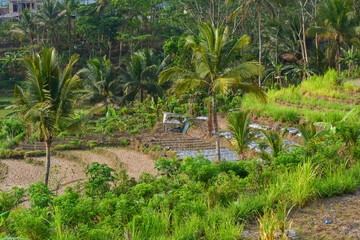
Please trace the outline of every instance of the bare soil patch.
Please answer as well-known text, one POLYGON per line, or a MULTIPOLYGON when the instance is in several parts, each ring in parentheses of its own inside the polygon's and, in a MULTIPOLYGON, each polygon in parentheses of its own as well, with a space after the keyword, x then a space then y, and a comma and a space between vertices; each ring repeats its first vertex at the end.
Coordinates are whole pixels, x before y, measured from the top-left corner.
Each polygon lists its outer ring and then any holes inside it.
POLYGON ((142 172, 146 172, 155 175, 157 174, 157 172, 154 168, 154 166, 155 160, 151 159, 150 156, 149 156, 145 154, 134 150, 117 148, 106 148, 110 151, 116 154, 119 160, 124 163, 124 168, 125 168, 128 175, 137 179, 138 179, 142 172))
MULTIPOLYGON (((8 169, 8 173, 6 177, 0 184, 0 190, 8 190, 15 186, 26 188, 31 184, 33 184, 39 181, 43 181, 44 175, 44 166, 40 165, 36 165, 26 162, 22 160, 1 160, 1 163, 5 164, 8 169)), ((85 177, 84 168, 80 164, 70 161, 62 159, 56 158, 52 158, 51 167, 50 181, 51 187, 58 184, 65 185, 67 183, 71 183, 85 177)), ((37 161, 45 162, 45 158, 36 158, 37 161)))
POLYGON ((348 194, 318 201, 312 202, 310 206, 295 212, 292 217, 294 221, 293 227, 298 229, 297 231, 301 239, 331 239, 335 240, 346 239, 360 239, 360 193, 359 191, 354 194, 348 194), (327 220, 329 224, 326 223, 327 220))

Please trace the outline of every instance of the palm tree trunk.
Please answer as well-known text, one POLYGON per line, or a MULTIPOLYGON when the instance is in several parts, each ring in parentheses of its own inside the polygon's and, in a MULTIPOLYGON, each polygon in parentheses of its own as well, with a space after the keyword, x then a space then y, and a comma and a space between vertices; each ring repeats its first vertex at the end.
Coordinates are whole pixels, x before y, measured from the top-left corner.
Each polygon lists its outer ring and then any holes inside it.
MULTIPOLYGON (((259 0, 258 3, 257 12, 258 10, 258 28, 259 34, 258 32, 259 36, 259 64, 261 64, 262 56, 262 43, 261 26, 261 19, 262 21, 261 14, 261 0, 259 0)), ((260 75, 258 79, 259 83, 259 87, 261 87, 261 77, 260 75)))
POLYGON ((220 151, 220 137, 218 132, 219 132, 218 126, 217 115, 216 100, 216 96, 215 92, 212 93, 213 101, 213 113, 215 129, 216 141, 216 146, 217 162, 220 162, 221 158, 220 151))
POLYGON ((208 99, 208 132, 211 137, 211 133, 213 129, 212 120, 211 110, 211 106, 210 97, 208 99))
POLYGON ((46 186, 48 186, 50 170, 50 157, 51 159, 50 153, 51 145, 51 141, 45 141, 46 149, 46 161, 45 174, 45 178, 44 182, 46 186))

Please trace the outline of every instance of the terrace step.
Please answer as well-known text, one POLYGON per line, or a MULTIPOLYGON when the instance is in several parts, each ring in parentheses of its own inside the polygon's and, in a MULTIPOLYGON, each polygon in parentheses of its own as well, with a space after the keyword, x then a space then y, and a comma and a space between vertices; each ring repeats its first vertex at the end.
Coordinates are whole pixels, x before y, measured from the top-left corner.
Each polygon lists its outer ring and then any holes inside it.
MULTIPOLYGON (((199 138, 192 137, 182 134, 165 134, 162 136, 160 135, 149 138, 141 142, 145 145, 147 144, 156 145, 173 150, 178 155, 179 159, 183 159, 186 157, 195 157, 200 154, 201 154, 207 159, 211 161, 216 161, 217 156, 214 144, 205 141, 199 138)), ((221 148, 220 153, 221 151, 221 161, 239 161, 237 153, 229 149, 225 148, 221 148)))

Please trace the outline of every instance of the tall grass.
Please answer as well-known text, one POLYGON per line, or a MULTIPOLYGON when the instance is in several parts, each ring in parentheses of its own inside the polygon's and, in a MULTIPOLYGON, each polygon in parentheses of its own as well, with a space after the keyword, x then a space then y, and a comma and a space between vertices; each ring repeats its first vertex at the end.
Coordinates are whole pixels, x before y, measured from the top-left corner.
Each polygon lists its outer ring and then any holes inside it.
POLYGON ((355 99, 356 97, 348 93, 338 91, 338 89, 346 87, 344 89, 348 90, 352 89, 348 83, 344 84, 344 87, 340 85, 338 85, 338 74, 336 70, 332 69, 331 69, 326 72, 324 76, 321 76, 315 75, 306 80, 301 83, 301 90, 312 93, 313 94, 331 97, 342 99, 355 99))

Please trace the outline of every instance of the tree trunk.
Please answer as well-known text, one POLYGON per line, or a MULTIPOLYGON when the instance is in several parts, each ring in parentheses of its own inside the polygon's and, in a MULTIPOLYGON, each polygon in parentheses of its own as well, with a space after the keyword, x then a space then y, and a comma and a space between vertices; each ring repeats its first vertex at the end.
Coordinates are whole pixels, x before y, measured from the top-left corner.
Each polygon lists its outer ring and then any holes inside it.
POLYGON ((210 96, 208 99, 208 132, 211 137, 211 133, 213 129, 212 120, 211 109, 210 96))
POLYGON ((213 99, 213 115, 215 128, 216 142, 216 146, 217 162, 219 162, 221 161, 220 148, 220 137, 218 132, 219 132, 218 126, 217 115, 216 100, 216 96, 215 92, 212 93, 213 99))
POLYGON ((45 178, 44 182, 46 186, 48 186, 50 170, 50 160, 51 156, 50 158, 51 141, 45 141, 46 147, 46 161, 45 174, 45 178))
POLYGON ((67 22, 67 26, 68 24, 67 29, 68 38, 69 50, 69 57, 71 57, 72 49, 72 43, 71 28, 71 15, 68 15, 67 22))
MULTIPOLYGON (((259 0, 258 3, 257 12, 258 10, 258 28, 259 34, 258 32, 259 36, 259 64, 261 64, 262 58, 262 43, 261 26, 261 0, 259 0)), ((261 77, 260 75, 258 79, 259 83, 259 87, 261 87, 261 77)))

